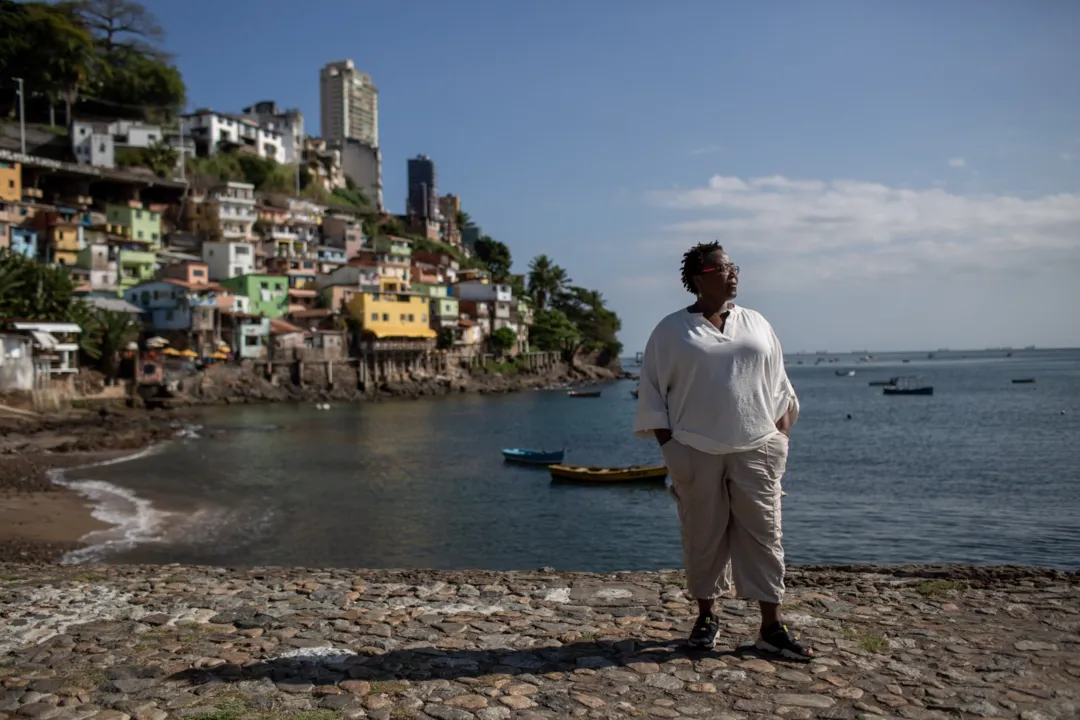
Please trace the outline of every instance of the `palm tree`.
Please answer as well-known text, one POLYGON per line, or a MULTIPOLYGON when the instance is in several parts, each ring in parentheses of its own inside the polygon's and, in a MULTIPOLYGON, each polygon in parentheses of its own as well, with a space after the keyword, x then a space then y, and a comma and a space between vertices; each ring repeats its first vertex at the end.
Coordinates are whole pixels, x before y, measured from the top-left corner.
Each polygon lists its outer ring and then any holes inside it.
POLYGON ((126 345, 137 338, 140 327, 130 314, 110 311, 100 311, 92 314, 92 319, 83 321, 83 330, 80 347, 90 358, 96 360, 107 381, 111 381, 117 376, 119 355, 126 345))
POLYGON ((455 225, 458 230, 460 230, 467 225, 473 223, 468 212, 460 211, 456 214, 455 221, 455 225))
POLYGON ((544 253, 533 259, 530 263, 528 277, 528 287, 536 302, 537 309, 542 310, 546 309, 552 299, 562 294, 571 281, 565 270, 551 261, 544 253))

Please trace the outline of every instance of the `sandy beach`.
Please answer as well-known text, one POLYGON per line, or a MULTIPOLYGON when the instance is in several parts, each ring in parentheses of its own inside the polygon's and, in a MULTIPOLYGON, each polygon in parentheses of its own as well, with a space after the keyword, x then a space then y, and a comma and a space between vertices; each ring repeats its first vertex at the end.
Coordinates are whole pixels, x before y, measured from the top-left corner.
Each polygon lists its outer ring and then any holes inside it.
POLYGON ((41 416, 35 418, 0 416, 0 560, 28 563, 54 562, 67 552, 82 546, 80 539, 92 532, 110 527, 93 517, 91 505, 80 494, 51 482, 49 470, 84 466, 120 457, 172 436, 178 415, 173 413, 151 413, 139 411, 111 412, 75 412, 61 416, 41 416))

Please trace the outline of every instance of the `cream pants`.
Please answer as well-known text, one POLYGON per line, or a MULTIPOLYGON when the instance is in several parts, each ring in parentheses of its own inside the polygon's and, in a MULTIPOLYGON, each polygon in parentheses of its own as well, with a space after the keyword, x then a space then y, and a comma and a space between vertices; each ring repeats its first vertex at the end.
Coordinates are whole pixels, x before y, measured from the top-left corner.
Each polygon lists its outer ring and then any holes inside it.
POLYGON ((733 579, 738 596, 745 599, 781 604, 784 593, 784 553, 782 545, 781 500, 781 480, 786 467, 789 438, 778 432, 763 445, 753 450, 723 455, 708 454, 671 440, 661 448, 672 484, 671 491, 677 502, 680 521, 684 563, 689 593, 696 599, 712 599, 728 593, 733 579))

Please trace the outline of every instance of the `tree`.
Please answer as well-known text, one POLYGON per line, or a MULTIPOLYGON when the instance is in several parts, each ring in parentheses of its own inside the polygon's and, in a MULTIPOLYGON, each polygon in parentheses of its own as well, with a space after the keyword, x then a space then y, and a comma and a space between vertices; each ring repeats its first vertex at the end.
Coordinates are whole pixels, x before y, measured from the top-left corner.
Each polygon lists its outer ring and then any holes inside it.
POLYGON ((577 328, 566 316, 563 312, 556 310, 536 310, 534 319, 529 331, 530 344, 542 351, 573 351, 581 340, 581 335, 577 328))
POLYGON ((530 263, 528 277, 528 284, 529 292, 535 300, 537 309, 547 309, 551 299, 562 294, 571 281, 563 267, 554 264, 546 255, 542 254, 533 259, 530 263))
MULTIPOLYGON (((70 110, 87 78, 96 68, 95 49, 92 36, 84 26, 73 3, 63 2, 53 4, 42 2, 16 3, 9 0, 0 0, 0 35, 4 40, 0 45, 0 85, 5 103, 12 102, 16 85, 12 78, 21 77, 29 99, 38 96, 47 98, 50 123, 55 122, 54 107, 57 100, 64 99, 67 104, 67 119, 70 120, 70 110)), ((32 103, 27 112, 34 112, 32 103)))
POLYGON ((442 327, 437 331, 436 348, 443 350, 452 348, 455 342, 455 333, 453 328, 449 327, 442 327))
POLYGON ((484 265, 496 281, 503 281, 509 273, 512 265, 512 258, 509 248, 504 244, 487 236, 483 236, 475 242, 474 251, 476 256, 484 265))
POLYGON ((469 213, 462 211, 456 212, 455 221, 455 225, 458 230, 472 223, 469 213))
POLYGON ((602 293, 573 285, 553 300, 553 307, 563 312, 569 320, 581 333, 583 347, 594 350, 605 350, 615 357, 622 351, 622 345, 617 338, 617 334, 621 327, 621 321, 616 313, 607 308, 602 293))
POLYGON ((179 156, 178 151, 163 141, 158 141, 146 148, 136 148, 128 147, 116 149, 116 162, 119 167, 143 167, 151 169, 158 177, 166 178, 172 176, 177 167, 179 156))
POLYGON ((489 341, 492 347, 496 352, 505 353, 513 349, 517 342, 517 335, 511 328, 503 327, 494 331, 489 337, 489 341))
POLYGON ((81 0, 77 5, 83 21, 93 34, 97 43, 105 53, 112 53, 119 50, 134 51, 145 55, 154 55, 161 59, 165 57, 157 47, 164 39, 164 31, 152 14, 142 4, 128 0, 81 0))
POLYGON ((108 380, 115 379, 119 366, 119 355, 126 345, 138 337, 140 326, 130 314, 110 311, 95 311, 88 322, 84 321, 82 335, 87 339, 81 348, 89 357, 97 361, 100 369, 108 380))
POLYGON ((120 46, 108 53, 100 56, 103 70, 98 79, 96 91, 93 98, 86 101, 89 106, 98 106, 100 112, 161 122, 167 122, 177 115, 186 101, 186 88, 178 69, 172 64, 129 48, 120 46))

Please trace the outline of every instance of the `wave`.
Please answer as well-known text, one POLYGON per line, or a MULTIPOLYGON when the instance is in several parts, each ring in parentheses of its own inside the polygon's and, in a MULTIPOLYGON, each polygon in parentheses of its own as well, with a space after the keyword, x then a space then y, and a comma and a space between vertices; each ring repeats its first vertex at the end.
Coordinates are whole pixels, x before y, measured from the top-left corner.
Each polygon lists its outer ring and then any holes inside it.
POLYGON ((66 553, 60 560, 61 564, 77 564, 99 560, 107 553, 131 548, 137 544, 157 539, 165 521, 173 514, 154 508, 151 502, 126 489, 103 480, 68 480, 65 474, 71 471, 105 467, 153 456, 164 448, 164 443, 147 447, 132 454, 70 468, 59 468, 48 471, 48 476, 53 483, 72 490, 90 500, 92 505, 91 516, 112 527, 90 533, 80 539, 86 546, 66 553))

